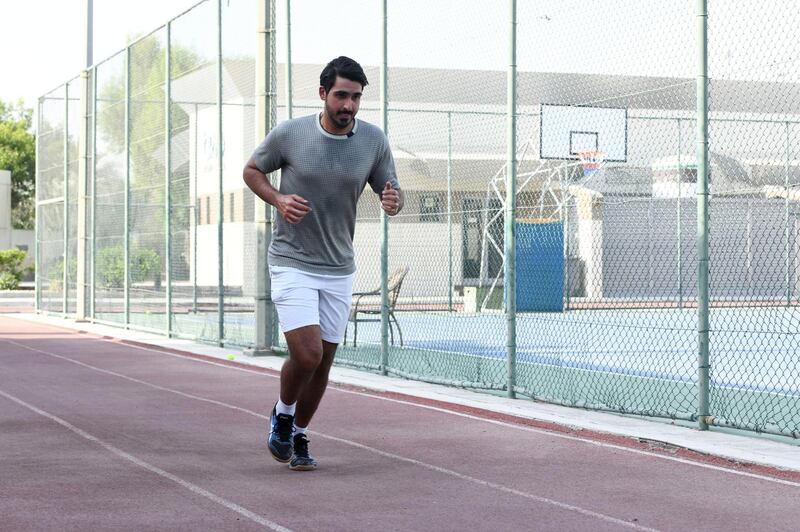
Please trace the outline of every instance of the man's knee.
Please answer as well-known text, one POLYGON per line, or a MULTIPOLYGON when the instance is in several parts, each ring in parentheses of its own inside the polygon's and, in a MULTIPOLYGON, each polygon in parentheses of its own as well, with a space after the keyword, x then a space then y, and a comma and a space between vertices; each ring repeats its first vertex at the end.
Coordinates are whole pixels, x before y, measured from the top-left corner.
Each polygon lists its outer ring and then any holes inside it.
POLYGON ((290 331, 285 335, 287 340, 291 360, 295 363, 300 370, 305 373, 309 373, 315 371, 323 359, 323 349, 318 326, 310 326, 290 331))
POLYGON ((333 363, 338 344, 333 344, 323 340, 322 345, 322 357, 321 361, 319 365, 318 371, 324 370, 325 372, 329 371, 333 363))
POLYGON ((315 371, 319 366, 323 359, 323 355, 321 347, 305 347, 290 353, 292 359, 304 373, 310 373, 315 371))

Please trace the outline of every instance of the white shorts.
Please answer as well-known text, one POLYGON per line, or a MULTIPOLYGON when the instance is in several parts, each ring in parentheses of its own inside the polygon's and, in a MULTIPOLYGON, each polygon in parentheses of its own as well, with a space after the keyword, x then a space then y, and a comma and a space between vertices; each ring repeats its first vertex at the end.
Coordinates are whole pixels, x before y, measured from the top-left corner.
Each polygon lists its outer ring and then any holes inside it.
POLYGON ((354 274, 343 276, 335 276, 311 274, 292 267, 270 267, 272 301, 276 307, 281 329, 283 333, 305 326, 319 325, 321 333, 321 339, 327 342, 338 344, 343 342, 351 305, 354 274))

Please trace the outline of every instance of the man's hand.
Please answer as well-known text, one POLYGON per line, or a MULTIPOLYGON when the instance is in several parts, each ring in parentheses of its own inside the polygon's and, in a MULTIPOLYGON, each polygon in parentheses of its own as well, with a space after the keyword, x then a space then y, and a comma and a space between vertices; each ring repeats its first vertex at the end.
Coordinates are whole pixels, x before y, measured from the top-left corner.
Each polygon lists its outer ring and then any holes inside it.
POLYGON ((400 192, 392 187, 391 183, 387 182, 384 189, 381 192, 381 204, 384 211, 391 216, 396 215, 400 210, 402 206, 400 192))
POLYGON ((312 209, 307 205, 308 201, 301 197, 295 194, 286 194, 278 197, 275 205, 282 217, 288 222, 292 224, 299 224, 305 216, 312 209))

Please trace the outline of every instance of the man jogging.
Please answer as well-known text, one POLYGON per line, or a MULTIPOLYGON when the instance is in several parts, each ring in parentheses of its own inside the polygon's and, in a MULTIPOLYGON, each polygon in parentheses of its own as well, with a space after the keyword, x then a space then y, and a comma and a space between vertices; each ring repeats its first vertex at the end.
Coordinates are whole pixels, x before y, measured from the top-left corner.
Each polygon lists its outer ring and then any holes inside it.
POLYGON ((319 94, 325 109, 320 113, 283 122, 273 129, 256 149, 244 170, 243 177, 246 184, 258 197, 275 207, 278 213, 268 257, 273 301, 288 345, 289 357, 282 367, 279 398, 272 410, 268 446, 274 458, 295 470, 313 470, 318 465, 308 449, 307 428, 326 389, 329 372, 338 344, 342 342, 349 314, 355 268, 352 244, 358 200, 367 183, 378 196, 382 207, 388 215, 395 215, 403 208, 403 199, 387 137, 378 127, 355 119, 363 91, 368 82, 362 67, 352 59, 342 56, 330 62, 321 72, 319 94), (281 169, 280 191, 271 186, 266 175, 281 169))

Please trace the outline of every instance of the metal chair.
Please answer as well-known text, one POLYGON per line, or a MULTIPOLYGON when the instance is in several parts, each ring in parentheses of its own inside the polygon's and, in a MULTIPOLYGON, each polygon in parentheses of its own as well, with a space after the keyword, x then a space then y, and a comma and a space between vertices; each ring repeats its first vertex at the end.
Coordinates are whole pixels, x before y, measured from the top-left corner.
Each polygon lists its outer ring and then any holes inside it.
MULTIPOLYGON (((379 296, 381 292, 380 287, 371 291, 353 293, 354 300, 346 326, 344 343, 347 343, 347 329, 352 321, 354 325, 353 347, 357 346, 357 338, 358 322, 381 322, 380 316, 381 312, 380 305, 366 304, 361 301, 367 296, 379 296)), ((388 279, 388 309, 391 344, 394 345, 394 333, 393 328, 396 326, 401 346, 403 346, 402 332, 394 312, 404 278, 409 271, 409 267, 405 266, 395 270, 388 279)))

